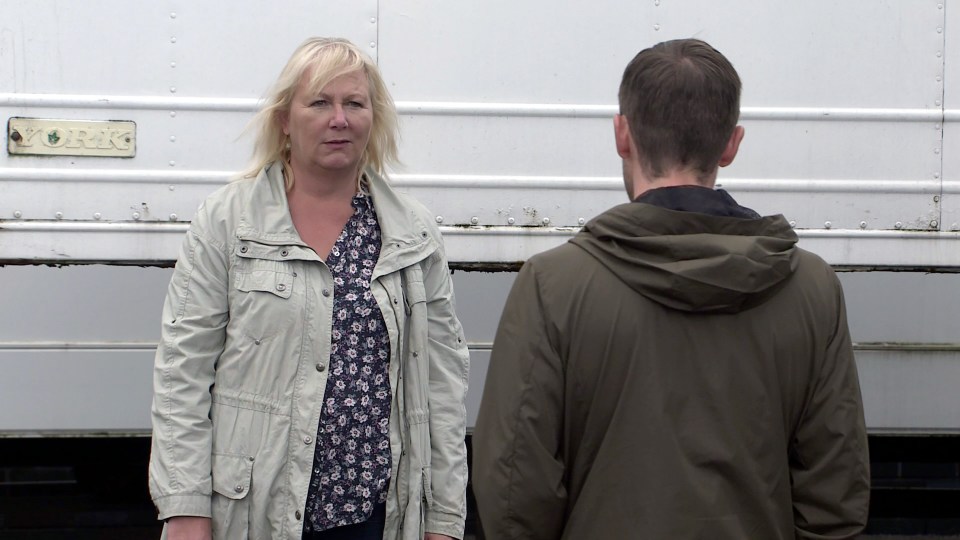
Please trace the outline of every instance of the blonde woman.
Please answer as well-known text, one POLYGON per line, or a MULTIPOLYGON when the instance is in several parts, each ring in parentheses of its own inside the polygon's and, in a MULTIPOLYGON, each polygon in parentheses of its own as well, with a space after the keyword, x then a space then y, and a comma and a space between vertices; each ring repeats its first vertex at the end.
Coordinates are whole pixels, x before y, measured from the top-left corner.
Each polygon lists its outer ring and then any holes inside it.
POLYGON ((397 160, 397 113, 375 63, 346 39, 313 38, 294 51, 256 121, 260 125, 253 168, 243 178, 216 191, 200 207, 182 247, 163 311, 162 339, 156 355, 150 488, 168 539, 401 539, 408 540, 462 538, 466 503, 465 407, 468 355, 462 329, 454 311, 453 290, 441 238, 428 213, 418 202, 393 190, 384 178, 384 168, 397 160))

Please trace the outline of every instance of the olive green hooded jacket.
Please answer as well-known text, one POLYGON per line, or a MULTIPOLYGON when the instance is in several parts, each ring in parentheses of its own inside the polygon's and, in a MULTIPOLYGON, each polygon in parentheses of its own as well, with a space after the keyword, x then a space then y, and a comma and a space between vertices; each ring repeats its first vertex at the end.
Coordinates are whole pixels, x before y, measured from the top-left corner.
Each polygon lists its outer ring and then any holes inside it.
POLYGON ((851 538, 866 524, 869 493, 868 456, 861 398, 840 284, 831 268, 816 256, 795 246, 797 237, 782 216, 747 219, 681 211, 635 202, 615 207, 587 224, 570 243, 531 258, 522 268, 506 304, 496 337, 474 436, 473 482, 486 539, 732 539, 851 538))
MULTIPOLYGON (((300 540, 329 361, 333 277, 317 254, 301 241, 290 218, 280 165, 272 164, 256 178, 233 182, 211 195, 200 208, 185 239, 164 306, 161 338, 154 369, 153 442, 149 471, 150 491, 161 519, 181 515, 212 517, 213 537, 219 540, 300 540)), ((425 531, 462 538, 466 509, 465 397, 469 356, 460 323, 455 315, 452 285, 440 235, 430 215, 417 201, 394 191, 382 178, 367 170, 369 186, 382 231, 382 248, 370 285, 391 338, 389 374, 392 391, 390 426, 392 473, 387 502, 386 540, 422 540, 425 531)))

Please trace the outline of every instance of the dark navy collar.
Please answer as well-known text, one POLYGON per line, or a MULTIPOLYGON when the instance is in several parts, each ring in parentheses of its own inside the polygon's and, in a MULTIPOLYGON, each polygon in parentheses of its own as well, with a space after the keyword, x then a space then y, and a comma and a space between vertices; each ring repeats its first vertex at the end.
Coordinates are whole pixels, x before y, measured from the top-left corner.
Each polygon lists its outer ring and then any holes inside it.
POLYGON ((756 219, 762 217, 752 209, 739 205, 725 190, 692 185, 657 188, 646 192, 636 198, 634 202, 644 203, 670 210, 693 212, 724 217, 731 217, 745 219, 756 219))

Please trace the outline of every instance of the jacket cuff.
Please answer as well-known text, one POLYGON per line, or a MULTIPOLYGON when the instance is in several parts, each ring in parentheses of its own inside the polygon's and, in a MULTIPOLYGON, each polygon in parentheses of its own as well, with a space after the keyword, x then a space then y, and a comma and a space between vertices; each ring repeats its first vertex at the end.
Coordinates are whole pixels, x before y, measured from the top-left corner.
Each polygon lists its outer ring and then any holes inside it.
POLYGON ((459 514, 455 514, 432 510, 427 510, 425 522, 425 532, 446 535, 459 539, 463 538, 465 522, 465 517, 459 514))
POLYGON ((183 516, 211 517, 211 495, 199 494, 180 494, 176 495, 169 495, 156 498, 153 501, 158 510, 158 520, 165 520, 172 517, 183 516))

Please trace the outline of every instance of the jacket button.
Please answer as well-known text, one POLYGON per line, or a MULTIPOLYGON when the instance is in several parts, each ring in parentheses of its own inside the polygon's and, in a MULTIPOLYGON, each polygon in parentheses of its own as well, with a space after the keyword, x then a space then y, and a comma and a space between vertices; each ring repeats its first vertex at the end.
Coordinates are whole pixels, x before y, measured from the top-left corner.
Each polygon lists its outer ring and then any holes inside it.
POLYGON ((419 353, 416 351, 415 350, 412 354, 415 358, 419 356, 419 353))
POLYGON ((280 252, 280 253, 282 257, 286 257, 288 254, 289 253, 288 250, 285 249, 280 252))
POLYGON ((324 288, 323 290, 322 288, 322 295, 326 297, 329 297, 330 295, 331 294, 329 289, 324 288))
POLYGON ((308 444, 307 445, 311 444, 313 440, 312 439, 310 436, 305 436, 303 439, 304 444, 308 444))
POLYGON ((241 493, 244 491, 244 487, 242 485, 238 485, 234 488, 237 493, 241 493))
POLYGON ((240 248, 240 252, 243 253, 247 253, 248 249, 247 246, 241 246, 240 248))
POLYGON ((394 304, 398 304, 398 299, 396 298, 394 298, 393 301, 394 304))
POLYGON ((318 363, 315 367, 318 372, 323 372, 325 368, 326 367, 322 364, 318 363))
POLYGON ((276 285, 276 289, 279 291, 284 291, 286 288, 285 284, 281 284, 283 283, 276 285))
POLYGON ((260 340, 262 339, 255 339, 254 342, 256 345, 260 345, 262 341, 260 340))
POLYGON ((298 522, 301 518, 301 513, 299 510, 295 512, 295 517, 298 522))

